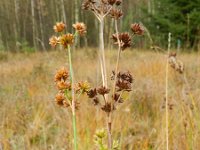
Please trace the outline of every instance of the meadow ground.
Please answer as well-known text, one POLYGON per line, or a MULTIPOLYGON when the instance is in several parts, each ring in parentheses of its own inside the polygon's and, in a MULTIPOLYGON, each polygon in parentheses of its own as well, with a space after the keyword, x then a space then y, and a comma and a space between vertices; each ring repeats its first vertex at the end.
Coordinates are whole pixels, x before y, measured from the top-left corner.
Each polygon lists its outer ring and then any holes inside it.
MULTIPOLYGON (((20 54, 6 54, 0 57, 0 149, 9 150, 72 150, 72 124, 70 112, 57 106, 54 101, 54 97, 57 92, 54 83, 54 74, 56 70, 63 66, 67 66, 67 57, 65 51, 54 51, 46 53, 20 54)), ((129 70, 133 75, 135 80, 132 92, 128 100, 118 107, 114 115, 113 128, 113 138, 120 141, 122 150, 165 150, 165 110, 164 106, 165 100, 165 69, 167 56, 162 53, 152 52, 146 51, 134 50, 132 51, 125 51, 122 55, 120 66, 120 70, 129 70)), ((182 76, 171 68, 169 72, 169 139, 170 150, 200 150, 200 99, 200 55, 196 53, 188 54, 178 54, 178 58, 184 62, 185 66, 185 71, 182 76)), ((95 108, 90 100, 85 95, 80 101, 80 107, 77 113, 78 141, 80 150, 95 150, 95 145, 93 141, 93 136, 96 130, 106 127, 104 115, 100 108, 95 108)), ((93 86, 101 85, 97 57, 93 49, 88 50, 77 50, 73 55, 75 77, 76 81, 85 80, 89 81, 93 86)), ((114 67, 114 63, 116 59, 116 52, 112 51, 107 51, 107 66, 110 74, 114 67)))

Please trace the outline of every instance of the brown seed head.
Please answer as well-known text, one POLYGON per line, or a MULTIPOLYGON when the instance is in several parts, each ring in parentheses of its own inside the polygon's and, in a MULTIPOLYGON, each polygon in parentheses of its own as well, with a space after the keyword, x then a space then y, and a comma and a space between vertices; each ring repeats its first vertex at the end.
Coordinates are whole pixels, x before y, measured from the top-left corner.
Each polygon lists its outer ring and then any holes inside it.
POLYGON ((143 35, 144 31, 143 27, 139 24, 137 23, 135 23, 131 25, 131 29, 134 34, 139 35, 143 35))
POLYGON ((131 38, 129 34, 130 33, 124 32, 126 33, 120 33, 117 37, 117 34, 113 34, 112 37, 113 41, 114 39, 114 44, 118 45, 118 36, 120 41, 120 46, 122 50, 124 50, 129 47, 131 47, 131 38))
POLYGON ((65 48, 69 47, 68 46, 73 44, 74 42, 74 35, 69 33, 67 34, 65 34, 60 37, 60 44, 65 48))
POLYGON ((116 5, 119 6, 122 2, 122 0, 116 0, 116 5))
POLYGON ((116 109, 114 106, 112 110, 111 105, 111 103, 106 103, 101 109, 107 113, 111 112, 111 111, 116 109))
POLYGON ((115 102, 122 103, 124 102, 123 99, 122 99, 120 94, 116 93, 115 93, 113 97, 112 95, 112 97, 115 102))
POLYGON ((100 103, 98 97, 94 97, 96 98, 93 98, 93 102, 95 106, 99 104, 100 103))
POLYGON ((64 80, 62 81, 66 81, 68 79, 69 75, 69 74, 68 70, 64 67, 63 67, 57 71, 54 78, 55 78, 55 82, 58 82, 64 80))
POLYGON ((71 83, 69 82, 67 82, 63 80, 62 81, 58 81, 56 84, 58 89, 61 90, 65 90, 66 89, 71 90, 71 83))
POLYGON ((55 32, 61 32, 65 29, 66 25, 62 22, 60 22, 56 23, 56 24, 53 28, 55 32))
POLYGON ((63 102, 65 99, 65 97, 63 93, 58 93, 55 98, 56 103, 61 106, 65 105, 63 103, 63 102))
POLYGON ((122 81, 118 80, 116 84, 117 90, 118 91, 125 91, 130 92, 131 90, 131 83, 126 81, 122 81))
POLYGON ((85 81, 86 82, 79 82, 77 85, 77 91, 82 91, 82 93, 87 93, 89 91, 90 87, 89 83, 85 81))
POLYGON ((114 5, 116 2, 116 0, 108 0, 108 2, 110 5, 114 5))
POLYGON ((92 89, 87 92, 88 97, 91 98, 95 98, 97 96, 97 92, 96 88, 92 89))
POLYGON ((59 42, 59 37, 53 36, 49 39, 49 43, 54 49, 56 47, 59 42))
POLYGON ((122 10, 113 8, 110 12, 111 19, 112 18, 113 18, 117 20, 121 18, 123 15, 123 14, 122 10))
POLYGON ((133 78, 129 71, 125 72, 119 72, 117 76, 118 79, 121 80, 126 81, 132 83, 133 83, 133 78))
POLYGON ((75 23, 77 24, 73 24, 73 29, 74 27, 79 34, 80 35, 82 36, 85 35, 86 31, 86 25, 83 23, 75 23))
POLYGON ((90 2, 88 1, 84 1, 82 4, 82 9, 87 10, 91 9, 90 8, 90 2))
POLYGON ((184 72, 184 65, 182 61, 178 60, 177 61, 176 54, 177 53, 171 53, 170 52, 169 56, 168 60, 169 58, 169 63, 170 65, 173 69, 181 74, 184 72))
POLYGON ((110 91, 111 90, 103 86, 102 86, 98 88, 97 91, 99 94, 104 96, 104 95, 109 93, 110 91))
MULTIPOLYGON (((119 72, 117 75, 117 80, 116 85, 117 91, 129 91, 127 92, 131 91, 133 80, 134 80, 132 76, 129 71, 125 72, 119 72)), ((115 74, 114 70, 112 73, 111 79, 114 80, 115 74)))

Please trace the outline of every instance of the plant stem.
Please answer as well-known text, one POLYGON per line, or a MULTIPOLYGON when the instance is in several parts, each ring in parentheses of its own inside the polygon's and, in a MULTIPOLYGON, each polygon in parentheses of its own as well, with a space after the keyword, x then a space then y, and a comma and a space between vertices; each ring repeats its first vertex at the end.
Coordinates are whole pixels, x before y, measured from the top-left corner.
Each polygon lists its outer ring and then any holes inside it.
POLYGON ((107 113, 107 126, 108 140, 108 149, 111 150, 112 150, 112 123, 111 116, 111 112, 107 113))
MULTIPOLYGON (((107 78, 106 64, 105 57, 104 41, 104 17, 101 17, 100 20, 100 31, 99 35, 100 41, 100 49, 101 53, 100 57, 101 69, 102 74, 103 86, 108 87, 107 78)), ((108 113, 107 116, 107 125, 108 141, 108 149, 111 150, 112 148, 112 139, 111 128, 112 124, 111 117, 111 113, 108 113)), ((108 102, 108 98, 106 94, 105 96, 105 100, 106 104, 108 102)))
MULTIPOLYGON (((113 92, 112 90, 113 94, 112 92, 113 96, 114 96, 116 88, 117 75, 119 66, 119 62, 121 53, 121 49, 119 37, 118 27, 117 20, 115 20, 115 28, 117 36, 118 46, 118 52, 116 64, 115 69, 114 81, 113 86, 113 92)), ((114 106, 113 106, 114 104, 112 99, 111 101, 111 112, 109 112, 107 117, 108 123, 108 135, 110 147, 108 148, 112 148, 112 111, 114 106)))
POLYGON ((107 87, 107 75, 106 66, 105 55, 104 40, 104 19, 105 18, 101 17, 100 22, 100 34, 99 32, 100 39, 100 46, 101 56, 100 61, 102 68, 101 66, 102 70, 101 70, 103 73, 102 79, 103 81, 103 86, 107 87))
POLYGON ((115 20, 115 29, 117 36, 118 48, 118 52, 116 64, 115 69, 114 81, 113 86, 113 96, 114 96, 116 88, 117 74, 118 74, 119 62, 121 54, 121 49, 119 35, 118 27, 117 20, 115 20))
POLYGON ((71 52, 71 48, 72 47, 68 46, 68 54, 70 69, 70 76, 72 93, 71 92, 72 96, 72 120, 73 126, 74 142, 74 150, 77 150, 78 149, 77 140, 77 135, 76 120, 76 115, 75 102, 75 98, 74 85, 74 81, 73 68, 72 63, 71 52))
POLYGON ((165 105, 166 121, 166 150, 169 150, 169 136, 168 133, 169 135, 168 127, 169 129, 169 124, 168 119, 169 121, 168 106, 168 91, 169 79, 169 75, 168 77, 169 73, 169 60, 168 58, 170 53, 171 43, 171 33, 169 33, 168 38, 168 50, 166 69, 166 76, 165 83, 166 81, 165 87, 166 85, 165 90, 165 100, 166 98, 165 105))

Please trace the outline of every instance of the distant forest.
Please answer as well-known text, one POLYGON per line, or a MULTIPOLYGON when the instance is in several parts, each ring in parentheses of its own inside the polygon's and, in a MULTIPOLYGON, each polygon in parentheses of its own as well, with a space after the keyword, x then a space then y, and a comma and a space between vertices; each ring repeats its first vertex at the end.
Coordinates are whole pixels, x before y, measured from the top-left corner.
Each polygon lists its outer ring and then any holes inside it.
MULTIPOLYGON (((98 21, 92 13, 81 9, 81 7, 83 0, 0 0, 0 50, 19 51, 34 50, 38 50, 42 51, 50 49, 49 43, 49 39, 53 33, 53 25, 57 22, 62 21, 67 24, 68 31, 73 32, 72 24, 76 22, 84 22, 87 26, 87 36, 78 40, 78 47, 98 47, 98 21)), ((133 43, 133 46, 137 48, 150 48, 152 45, 156 45, 160 47, 165 48, 167 44, 168 33, 172 32, 172 42, 173 48, 190 49, 196 50, 200 49, 200 0, 124 0, 122 8, 124 15, 120 23, 120 28, 121 32, 130 30, 130 24, 135 22, 143 24, 146 30, 144 37, 137 39, 138 41, 133 43)), ((114 23, 111 19, 107 19, 105 23, 105 35, 107 48, 110 48, 112 42, 110 37, 114 32, 113 27, 114 23)))

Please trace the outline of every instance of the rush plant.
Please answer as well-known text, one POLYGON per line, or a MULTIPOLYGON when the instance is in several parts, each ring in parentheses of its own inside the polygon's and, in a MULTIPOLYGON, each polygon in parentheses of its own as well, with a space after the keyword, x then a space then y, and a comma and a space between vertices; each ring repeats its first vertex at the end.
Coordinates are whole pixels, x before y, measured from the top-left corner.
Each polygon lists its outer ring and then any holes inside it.
POLYGON ((74 138, 74 149, 76 150, 78 149, 77 138, 76 116, 76 111, 79 107, 79 103, 80 95, 84 94, 84 93, 88 92, 89 88, 90 88, 88 83, 86 82, 80 82, 75 85, 72 57, 71 52, 71 47, 74 43, 75 36, 84 36, 86 32, 86 27, 84 23, 79 23, 73 24, 73 28, 75 29, 75 33, 73 34, 64 32, 66 26, 64 23, 60 22, 61 23, 57 23, 54 27, 54 31, 60 35, 58 36, 52 36, 49 41, 49 43, 52 47, 56 47, 58 45, 62 46, 63 48, 67 50, 68 54, 69 68, 69 72, 66 67, 63 67, 56 72, 55 77, 55 82, 56 86, 59 91, 55 98, 56 103, 60 106, 67 108, 69 107, 72 113, 73 132, 74 138))
POLYGON ((99 21, 99 37, 100 41, 99 46, 100 47, 99 54, 99 58, 101 70, 102 78, 102 84, 98 87, 93 88, 87 93, 89 98, 93 100, 94 104, 100 106, 102 110, 106 113, 107 126, 108 144, 107 148, 110 150, 114 147, 114 143, 112 137, 112 119, 113 121, 112 115, 118 104, 125 102, 123 100, 124 94, 129 93, 132 89, 133 77, 129 71, 119 71, 120 57, 122 52, 126 50, 127 48, 131 47, 132 42, 132 38, 136 35, 142 35, 144 31, 142 26, 137 23, 131 24, 131 29, 132 33, 125 32, 123 33, 119 33, 118 24, 118 20, 122 18, 123 14, 121 7, 122 0, 85 0, 82 5, 83 9, 91 11, 96 17, 99 21), (108 85, 108 80, 106 66, 106 61, 104 45, 104 21, 107 16, 114 20, 115 24, 115 32, 112 37, 114 44, 118 46, 118 56, 117 54, 115 69, 113 70, 111 79, 113 83, 111 88, 108 85))

